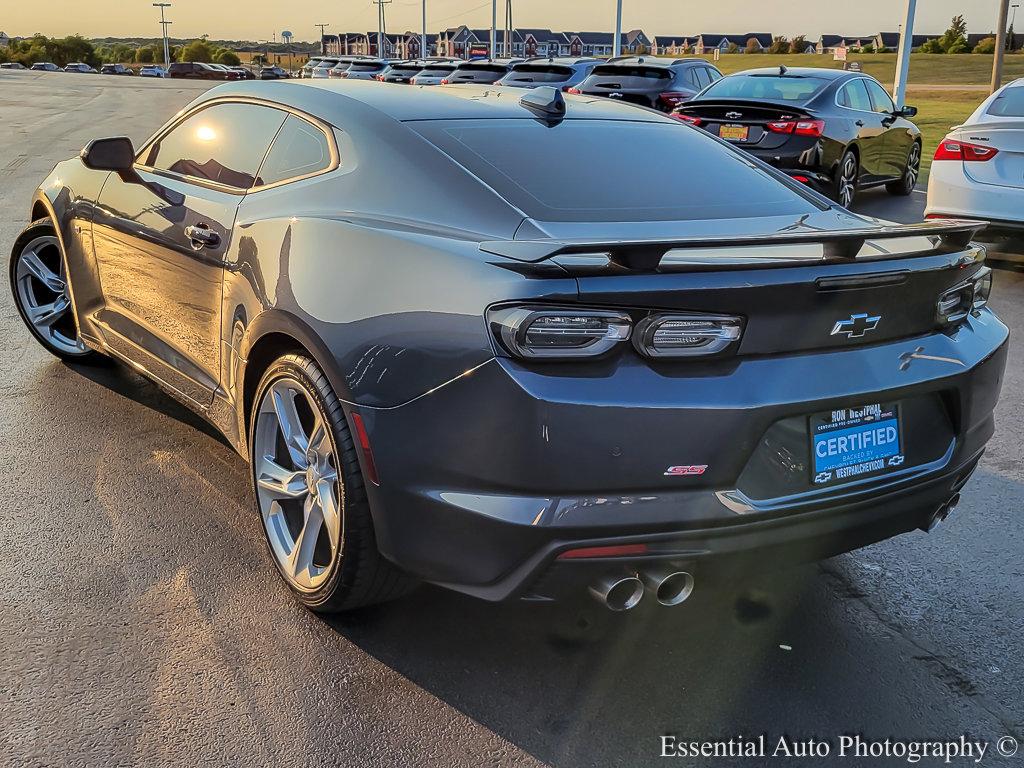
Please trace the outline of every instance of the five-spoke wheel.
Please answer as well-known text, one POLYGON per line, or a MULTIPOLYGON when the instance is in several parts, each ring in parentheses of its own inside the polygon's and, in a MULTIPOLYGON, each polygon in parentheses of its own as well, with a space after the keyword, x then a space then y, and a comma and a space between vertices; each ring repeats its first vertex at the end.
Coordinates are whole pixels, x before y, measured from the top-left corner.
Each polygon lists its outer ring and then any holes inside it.
POLYGON ((80 359, 92 354, 81 338, 73 311, 65 264, 59 240, 48 222, 30 226, 16 243, 12 256, 10 276, 14 295, 20 312, 30 330, 49 351, 61 357, 80 359))

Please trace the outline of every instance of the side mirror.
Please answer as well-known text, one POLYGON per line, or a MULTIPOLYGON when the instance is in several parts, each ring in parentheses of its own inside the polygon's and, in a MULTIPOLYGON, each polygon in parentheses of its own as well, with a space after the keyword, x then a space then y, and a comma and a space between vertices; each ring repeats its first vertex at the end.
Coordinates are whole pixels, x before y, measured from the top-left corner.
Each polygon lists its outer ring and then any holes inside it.
POLYGON ((135 158, 135 151, 131 140, 126 137, 115 137, 113 138, 97 139, 90 142, 82 151, 80 156, 83 163, 87 168, 104 171, 113 171, 123 175, 133 173, 135 158))
POLYGON ((918 112, 917 108, 913 106, 904 106, 897 112, 897 116, 907 118, 912 118, 916 116, 918 112))

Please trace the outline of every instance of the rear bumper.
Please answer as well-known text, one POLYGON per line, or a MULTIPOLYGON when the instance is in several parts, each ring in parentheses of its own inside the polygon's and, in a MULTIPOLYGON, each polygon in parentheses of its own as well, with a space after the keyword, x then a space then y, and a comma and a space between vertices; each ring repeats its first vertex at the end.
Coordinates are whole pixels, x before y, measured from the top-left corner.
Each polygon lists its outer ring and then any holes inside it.
POLYGON ((368 488, 380 549, 395 563, 423 579, 491 600, 530 596, 549 598, 622 562, 556 559, 566 548, 644 542, 654 550, 624 563, 633 567, 654 560, 712 563, 734 555, 778 556, 783 561, 818 559, 920 527, 967 481, 993 431, 993 414, 1005 366, 1007 329, 987 310, 956 332, 858 348, 792 356, 735 360, 686 376, 625 360, 588 376, 551 369, 529 369, 498 359, 413 402, 393 409, 358 409, 367 427, 382 485, 368 488), (801 487, 809 458, 772 443, 772 431, 819 411, 874 402, 925 402, 942 403, 942 430, 918 420, 919 443, 936 449, 889 475, 827 488, 801 487), (900 356, 923 346, 932 355, 963 362, 916 361, 901 371, 900 356), (665 477, 669 465, 709 465, 704 475, 665 477))
POLYGON ((991 222, 990 226, 978 235, 978 241, 997 243, 1007 239, 1018 239, 1024 237, 1024 186, 1019 188, 978 183, 966 177, 960 162, 943 161, 933 164, 930 172, 925 215, 973 219, 991 222))

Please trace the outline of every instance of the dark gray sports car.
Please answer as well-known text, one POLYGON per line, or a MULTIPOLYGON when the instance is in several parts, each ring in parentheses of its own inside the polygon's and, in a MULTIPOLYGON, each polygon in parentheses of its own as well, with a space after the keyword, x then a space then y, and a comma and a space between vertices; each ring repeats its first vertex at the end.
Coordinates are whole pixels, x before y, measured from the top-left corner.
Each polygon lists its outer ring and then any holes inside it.
POLYGON ((599 98, 563 98, 556 89, 434 88, 308 80, 224 85, 203 94, 137 150, 127 138, 99 139, 48 175, 32 200, 32 224, 17 238, 10 263, 11 286, 29 330, 50 352, 78 364, 109 356, 132 364, 215 425, 251 464, 257 506, 276 567, 301 601, 317 610, 338 610, 389 599, 421 579, 487 599, 548 600, 589 591, 616 610, 632 607, 646 594, 666 605, 684 601, 702 572, 753 554, 759 566, 838 553, 909 530, 930 528, 949 514, 990 438, 1006 355, 1007 329, 986 306, 992 276, 971 236, 981 224, 947 220, 900 227, 856 216, 715 137, 655 112, 599 98))

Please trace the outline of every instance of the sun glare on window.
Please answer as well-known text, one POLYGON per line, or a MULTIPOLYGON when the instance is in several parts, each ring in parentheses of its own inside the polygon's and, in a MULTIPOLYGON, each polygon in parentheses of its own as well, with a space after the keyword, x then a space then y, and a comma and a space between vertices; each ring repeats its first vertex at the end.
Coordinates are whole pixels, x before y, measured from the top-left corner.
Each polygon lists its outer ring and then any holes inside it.
POLYGON ((207 142, 215 140, 217 136, 216 131, 210 126, 200 126, 197 131, 197 138, 201 141, 207 142))

